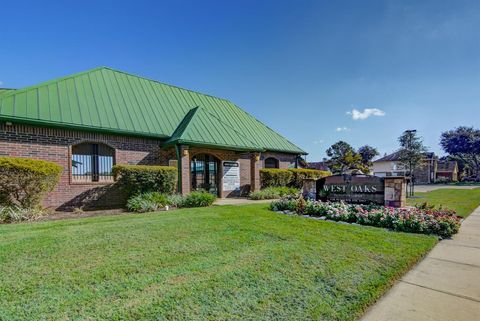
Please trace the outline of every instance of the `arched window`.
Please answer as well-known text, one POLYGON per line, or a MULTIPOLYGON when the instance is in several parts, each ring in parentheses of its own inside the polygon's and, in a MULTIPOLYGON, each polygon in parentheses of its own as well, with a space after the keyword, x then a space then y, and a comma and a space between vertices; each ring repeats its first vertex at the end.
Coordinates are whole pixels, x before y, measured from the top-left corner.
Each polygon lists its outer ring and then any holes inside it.
POLYGON ((96 143, 83 143, 72 146, 72 157, 71 161, 72 165, 72 182, 75 183, 103 182, 112 182, 113 180, 112 170, 115 160, 114 161, 115 150, 107 145, 96 143))
POLYGON ((270 157, 269 157, 264 160, 264 167, 267 168, 279 168, 279 162, 276 158, 270 157))

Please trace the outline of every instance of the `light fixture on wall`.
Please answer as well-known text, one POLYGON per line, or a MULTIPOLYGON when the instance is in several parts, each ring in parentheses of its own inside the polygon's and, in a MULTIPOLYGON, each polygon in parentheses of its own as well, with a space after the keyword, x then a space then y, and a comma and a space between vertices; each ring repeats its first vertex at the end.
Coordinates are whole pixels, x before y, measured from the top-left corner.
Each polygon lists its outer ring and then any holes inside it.
POLYGON ((186 156, 184 157, 189 156, 189 150, 187 149, 183 149, 183 156, 186 156))

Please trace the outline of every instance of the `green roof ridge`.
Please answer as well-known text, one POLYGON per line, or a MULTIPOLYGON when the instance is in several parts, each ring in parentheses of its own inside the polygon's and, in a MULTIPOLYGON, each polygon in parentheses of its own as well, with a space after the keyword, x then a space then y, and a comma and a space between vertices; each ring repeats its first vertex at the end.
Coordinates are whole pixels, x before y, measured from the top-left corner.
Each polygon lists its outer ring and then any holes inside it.
MULTIPOLYGON (((248 142, 248 145, 243 143, 242 144, 242 149, 249 147, 253 148, 255 150, 263 151, 264 148, 251 140, 243 134, 223 121, 215 115, 199 105, 189 111, 177 128, 171 138, 165 142, 165 146, 169 146, 175 143, 182 142, 198 143, 199 145, 212 143, 213 142, 197 141, 183 138, 190 133, 192 127, 191 124, 195 124, 195 120, 200 117, 199 112, 208 114, 208 117, 212 118, 226 128, 242 138, 244 140, 248 142)), ((241 146, 237 146, 225 144, 225 147, 229 146, 233 149, 241 146)))
MULTIPOLYGON (((12 92, 8 94, 20 94, 29 90, 40 88, 58 82, 73 78, 103 69, 109 69, 106 67, 98 67, 91 69, 66 76, 57 78, 47 81, 42 82, 38 84, 20 88, 12 91, 12 92)), ((6 95, 1 98, 4 98, 10 95, 6 95)))
POLYGON ((220 97, 209 94, 206 94, 201 92, 186 88, 176 85, 174 85, 156 80, 154 79, 143 76, 138 75, 109 67, 103 66, 105 67, 99 67, 96 69, 107 69, 116 72, 124 74, 130 76, 150 81, 163 85, 175 88, 182 90, 209 97, 226 101, 233 104, 230 100, 220 97))
POLYGON ((190 122, 195 114, 199 108, 199 106, 192 108, 187 114, 177 128, 169 140, 167 140, 166 144, 170 143, 169 142, 169 141, 173 141, 181 138, 181 137, 185 132, 187 129, 190 122))

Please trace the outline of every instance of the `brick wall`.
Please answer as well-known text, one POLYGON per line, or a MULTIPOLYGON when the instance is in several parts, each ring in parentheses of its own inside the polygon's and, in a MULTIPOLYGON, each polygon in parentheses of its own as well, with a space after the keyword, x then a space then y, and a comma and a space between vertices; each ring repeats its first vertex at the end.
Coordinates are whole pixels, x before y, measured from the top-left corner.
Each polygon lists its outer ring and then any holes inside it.
POLYGON ((282 169, 291 168, 295 166, 296 155, 290 154, 281 153, 275 152, 277 153, 271 152, 266 152, 261 154, 261 168, 264 168, 264 162, 266 158, 272 157, 278 160, 279 164, 279 168, 282 169))
POLYGON ((208 154, 214 156, 220 161, 219 172, 220 179, 219 184, 219 195, 222 197, 235 197, 248 195, 250 191, 256 190, 260 189, 259 170, 264 167, 264 160, 269 157, 275 157, 279 162, 279 168, 287 168, 295 166, 296 155, 280 153, 261 153, 239 152, 224 150, 182 146, 182 193, 188 193, 191 187, 190 166, 190 161, 195 155, 202 154, 208 154), (240 166, 240 191, 224 191, 221 177, 223 174, 222 161, 238 161, 240 166), (257 162, 256 155, 259 159, 257 162))
MULTIPOLYGON (((61 165, 64 169, 59 183, 55 190, 47 196, 44 202, 44 206, 60 210, 68 210, 74 208, 93 209, 119 207, 125 203, 125 195, 119 190, 115 184, 95 183, 71 183, 71 146, 84 142, 103 143, 115 149, 115 164, 124 164, 169 165, 169 161, 177 159, 175 148, 161 149, 161 140, 69 130, 36 127, 16 124, 8 126, 0 123, 0 156, 22 157, 47 160, 61 165)), ((220 161, 219 168, 219 194, 223 197, 245 196, 252 190, 256 190, 260 188, 259 175, 259 169, 264 167, 264 158, 273 157, 278 159, 280 168, 294 167, 296 155, 277 153, 261 153, 239 152, 215 149, 182 146, 180 153, 182 164, 182 182, 181 189, 182 193, 189 193, 191 188, 190 169, 190 159, 199 154, 209 154, 214 156, 220 161), (223 185, 221 179, 223 171, 221 161, 238 161, 240 165, 240 191, 223 191, 223 185)))
POLYGON ((15 124, 10 126, 0 123, 0 156, 24 157, 45 160, 55 162, 64 168, 58 185, 54 191, 48 195, 44 202, 44 206, 59 209, 64 209, 78 207, 93 207, 100 208, 115 207, 124 202, 124 196, 113 184, 95 183, 71 184, 70 179, 71 146, 83 142, 90 142, 103 143, 115 148, 115 163, 120 164, 158 164, 160 160, 160 142, 156 140, 78 131, 35 127, 15 124))
POLYGON ((218 184, 220 197, 228 197, 243 196, 248 194, 250 190, 250 153, 242 153, 233 151, 214 149, 194 147, 183 147, 183 149, 188 149, 188 156, 182 158, 182 184, 184 187, 183 191, 190 191, 191 182, 190 171, 190 160, 195 156, 201 154, 208 154, 216 157, 219 161, 219 165, 218 170, 219 180, 218 184), (222 161, 238 161, 240 165, 240 191, 224 191, 221 177, 223 173, 222 161))

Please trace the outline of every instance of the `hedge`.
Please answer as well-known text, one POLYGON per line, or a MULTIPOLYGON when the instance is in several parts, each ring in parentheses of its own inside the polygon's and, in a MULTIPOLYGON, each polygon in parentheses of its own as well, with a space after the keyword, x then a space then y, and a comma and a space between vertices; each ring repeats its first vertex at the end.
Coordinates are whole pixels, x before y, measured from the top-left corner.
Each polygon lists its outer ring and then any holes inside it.
POLYGON ((286 169, 260 169, 260 180, 262 188, 271 187, 277 187, 288 186, 291 181, 293 177, 293 173, 286 169))
POLYGON ((7 157, 0 157, 0 205, 7 206, 11 206, 16 205, 22 208, 34 208, 39 206, 46 195, 53 190, 59 181, 63 168, 57 164, 47 161, 23 158, 7 157))
POLYGON ((303 179, 319 179, 323 177, 331 175, 330 171, 325 171, 309 169, 301 169, 293 168, 291 169, 260 169, 260 174, 261 188, 272 187, 281 187, 285 186, 299 188, 303 187, 303 179))
POLYGON ((125 189, 131 195, 139 194, 142 193, 155 192, 170 194, 174 192, 176 187, 177 173, 177 167, 163 166, 135 165, 113 165, 113 172, 115 179, 121 187, 125 189))
POLYGON ((316 180, 331 175, 331 172, 327 171, 318 170, 310 169, 288 169, 293 173, 293 177, 292 180, 289 185, 296 188, 302 188, 303 186, 303 180, 306 179, 312 179, 316 180))
POLYGON ((294 197, 298 195, 300 195, 300 193, 299 189, 292 187, 268 187, 257 191, 251 192, 248 197, 250 199, 254 200, 277 199, 287 196, 294 197))

